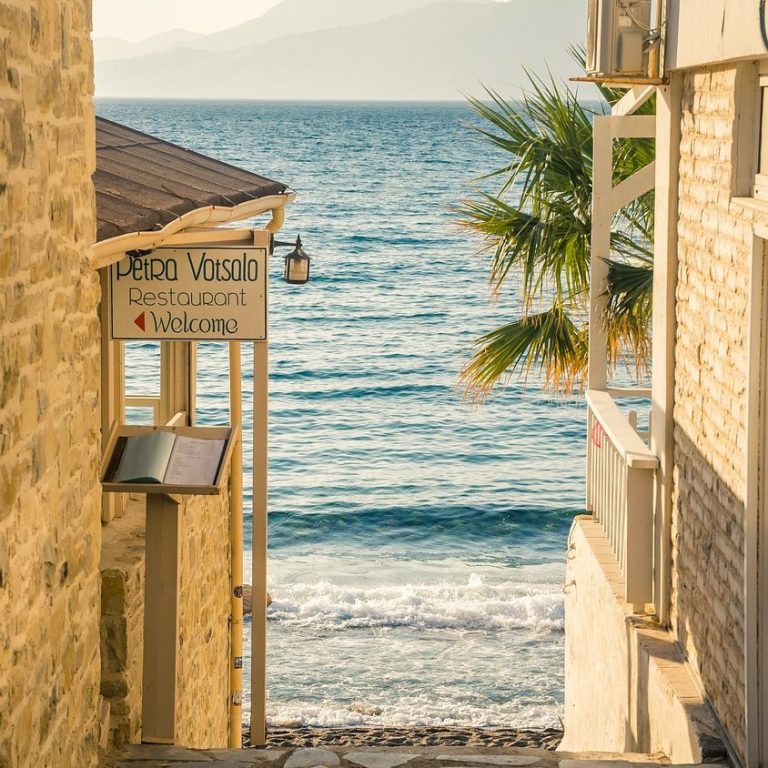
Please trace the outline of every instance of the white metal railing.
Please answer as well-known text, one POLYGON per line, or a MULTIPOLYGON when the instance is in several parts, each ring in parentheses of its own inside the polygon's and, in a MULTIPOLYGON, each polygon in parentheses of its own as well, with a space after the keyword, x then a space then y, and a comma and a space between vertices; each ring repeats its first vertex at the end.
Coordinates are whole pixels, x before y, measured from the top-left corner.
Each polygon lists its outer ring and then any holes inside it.
POLYGON ((637 608, 653 601, 653 510, 654 474, 659 465, 658 458, 651 452, 643 438, 647 433, 637 433, 635 415, 631 420, 619 410, 614 398, 618 394, 634 397, 648 395, 647 391, 632 390, 620 391, 588 390, 587 493, 587 508, 602 527, 620 566, 624 582, 626 601, 637 608))

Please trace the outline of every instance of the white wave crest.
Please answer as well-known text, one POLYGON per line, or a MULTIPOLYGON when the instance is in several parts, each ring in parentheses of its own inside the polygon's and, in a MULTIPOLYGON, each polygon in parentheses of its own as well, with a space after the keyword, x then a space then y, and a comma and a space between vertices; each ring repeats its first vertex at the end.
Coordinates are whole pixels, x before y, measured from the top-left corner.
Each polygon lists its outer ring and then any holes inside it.
POLYGON ((464 583, 406 584, 387 586, 349 586, 334 584, 327 581, 273 585, 270 590, 273 601, 268 614, 271 622, 294 627, 303 626, 325 631, 365 628, 387 628, 404 627, 422 629, 480 630, 496 632, 519 628, 542 631, 562 631, 564 625, 563 596, 559 588, 554 584, 489 583, 481 576, 473 573, 464 583))
POLYGON ((493 706, 476 706, 460 701, 435 701, 433 697, 425 695, 404 697, 380 708, 382 713, 372 716, 360 711, 360 705, 341 706, 338 702, 303 702, 299 705, 286 703, 268 704, 267 713, 269 724, 274 727, 394 727, 427 726, 436 727, 457 726, 483 728, 510 727, 544 728, 558 726, 559 705, 553 702, 531 706, 530 702, 510 702, 493 706))

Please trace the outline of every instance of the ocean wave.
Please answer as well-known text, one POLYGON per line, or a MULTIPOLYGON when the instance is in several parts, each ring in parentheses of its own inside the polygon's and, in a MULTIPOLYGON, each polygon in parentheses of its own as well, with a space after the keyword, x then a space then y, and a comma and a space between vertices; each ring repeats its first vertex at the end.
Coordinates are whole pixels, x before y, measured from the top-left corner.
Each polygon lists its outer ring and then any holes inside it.
POLYGON ((562 632, 564 626, 563 595, 553 584, 536 585, 507 582, 490 584, 482 577, 474 574, 464 583, 412 584, 356 587, 333 584, 327 581, 278 585, 271 588, 272 604, 267 615, 271 622, 291 627, 307 627, 316 632, 380 628, 410 628, 422 630, 449 630, 499 632, 517 629, 551 632, 562 632))
MULTIPOLYGON (((496 505, 487 504, 481 507, 471 503, 439 504, 414 504, 410 507, 377 505, 369 495, 365 503, 339 499, 338 493, 329 499, 323 489, 314 489, 315 513, 295 513, 279 511, 270 514, 270 546, 275 550, 330 542, 342 539, 345 543, 382 547, 389 544, 416 545, 426 555, 444 556, 446 550, 486 552, 491 541, 498 557, 506 562, 516 554, 531 562, 561 558, 564 552, 567 534, 574 510, 496 505), (431 546, 425 550, 423 544, 427 539, 431 546)), ((406 478, 401 478, 404 492, 414 494, 416 490, 406 488, 406 478)))
POLYGON ((273 727, 408 727, 416 726, 437 727, 449 727, 453 726, 483 728, 506 727, 538 728, 557 727, 558 723, 559 705, 555 702, 531 706, 512 701, 499 706, 484 702, 480 706, 454 700, 450 701, 440 700, 431 695, 421 697, 417 696, 403 697, 394 702, 374 705, 363 702, 351 702, 346 706, 334 701, 295 704, 282 702, 272 704, 268 702, 267 713, 268 724, 273 727))

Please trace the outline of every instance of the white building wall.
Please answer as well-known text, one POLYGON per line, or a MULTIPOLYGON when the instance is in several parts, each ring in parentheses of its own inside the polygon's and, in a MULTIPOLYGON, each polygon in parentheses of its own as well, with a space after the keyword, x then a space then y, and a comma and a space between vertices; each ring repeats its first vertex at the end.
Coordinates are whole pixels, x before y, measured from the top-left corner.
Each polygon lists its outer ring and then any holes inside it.
POLYGON ((766 55, 766 49, 760 33, 758 0, 668 0, 667 56, 666 60, 667 70, 699 67, 734 60, 755 58, 766 55))

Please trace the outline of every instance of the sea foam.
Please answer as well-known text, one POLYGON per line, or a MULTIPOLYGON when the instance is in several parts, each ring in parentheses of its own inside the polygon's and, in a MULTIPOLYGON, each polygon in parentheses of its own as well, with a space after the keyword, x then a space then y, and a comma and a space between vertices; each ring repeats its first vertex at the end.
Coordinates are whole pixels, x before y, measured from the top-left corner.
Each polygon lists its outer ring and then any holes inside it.
POLYGON ((360 587, 339 585, 328 582, 284 584, 273 590, 268 617, 271 622, 294 627, 310 627, 318 631, 337 631, 361 628, 395 628, 473 630, 496 632, 520 628, 541 631, 563 631, 563 593, 553 584, 522 584, 514 582, 488 583, 483 577, 474 574, 464 583, 409 584, 360 587))

